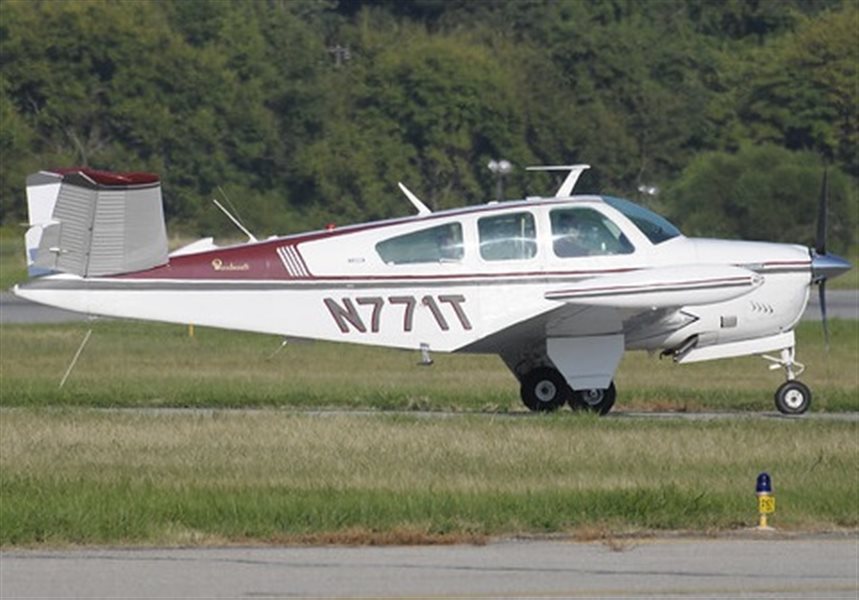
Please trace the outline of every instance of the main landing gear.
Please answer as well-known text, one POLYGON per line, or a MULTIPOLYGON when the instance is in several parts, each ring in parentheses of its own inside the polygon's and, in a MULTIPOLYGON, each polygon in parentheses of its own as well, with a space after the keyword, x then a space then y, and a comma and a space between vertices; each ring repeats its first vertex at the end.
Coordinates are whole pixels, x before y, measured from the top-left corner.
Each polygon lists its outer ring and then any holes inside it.
POLYGON ((796 379, 804 370, 805 366, 795 360, 795 348, 791 347, 781 351, 779 358, 764 355, 765 359, 773 363, 769 369, 784 368, 787 380, 777 390, 774 397, 776 407, 779 412, 788 415, 797 415, 805 413, 810 406, 812 398, 811 390, 804 384, 796 379))
POLYGON ((615 403, 616 391, 613 381, 607 389, 577 390, 571 389, 561 373, 556 369, 549 367, 538 367, 525 374, 521 379, 521 385, 520 392, 523 403, 531 410, 537 412, 548 412, 556 410, 565 404, 569 405, 573 411, 588 411, 603 415, 607 414, 615 403))

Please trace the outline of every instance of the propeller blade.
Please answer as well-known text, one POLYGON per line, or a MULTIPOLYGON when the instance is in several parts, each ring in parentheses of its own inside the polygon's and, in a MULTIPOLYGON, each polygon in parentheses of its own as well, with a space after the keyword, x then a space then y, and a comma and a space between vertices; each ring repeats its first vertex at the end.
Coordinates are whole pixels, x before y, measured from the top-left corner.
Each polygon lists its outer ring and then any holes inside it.
POLYGON ((819 284, 819 299, 821 315, 821 319, 823 328, 825 349, 826 353, 829 353, 830 347, 830 341, 827 314, 825 289, 826 287, 826 282, 824 278, 819 284))
POLYGON ((817 227, 815 245, 815 250, 819 256, 826 254, 827 222, 827 212, 829 195, 828 176, 828 167, 825 167, 824 170, 820 196, 819 200, 818 209, 817 227))

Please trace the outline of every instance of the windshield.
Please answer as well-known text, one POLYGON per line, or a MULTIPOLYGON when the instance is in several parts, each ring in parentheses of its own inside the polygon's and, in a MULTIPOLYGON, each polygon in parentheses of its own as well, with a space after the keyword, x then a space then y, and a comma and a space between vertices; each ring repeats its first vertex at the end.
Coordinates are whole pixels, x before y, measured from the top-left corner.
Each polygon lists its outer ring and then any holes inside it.
POLYGON ((636 225, 647 238, 654 244, 658 244, 683 234, 665 218, 645 208, 626 200, 608 196, 603 197, 605 202, 620 212, 636 225))

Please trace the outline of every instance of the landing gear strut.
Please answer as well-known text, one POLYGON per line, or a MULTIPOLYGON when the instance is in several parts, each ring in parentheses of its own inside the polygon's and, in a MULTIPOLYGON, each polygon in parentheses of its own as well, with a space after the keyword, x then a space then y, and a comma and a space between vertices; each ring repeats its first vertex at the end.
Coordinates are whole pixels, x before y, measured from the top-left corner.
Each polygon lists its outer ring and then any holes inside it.
POLYGON ((810 406, 812 398, 811 391, 807 386, 796 379, 804 370, 805 366, 795 360, 795 348, 791 347, 781 351, 779 358, 764 355, 765 359, 773 363, 770 367, 771 370, 781 368, 785 370, 787 381, 778 388, 774 397, 777 410, 783 414, 792 415, 804 414, 810 406))

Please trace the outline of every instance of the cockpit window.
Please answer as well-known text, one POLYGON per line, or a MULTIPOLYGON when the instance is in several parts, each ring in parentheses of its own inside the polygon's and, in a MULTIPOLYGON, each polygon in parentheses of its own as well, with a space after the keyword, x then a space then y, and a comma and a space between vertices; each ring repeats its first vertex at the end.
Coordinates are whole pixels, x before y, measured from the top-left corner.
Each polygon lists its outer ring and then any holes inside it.
POLYGON ((658 244, 683 234, 665 218, 649 210, 629 201, 614 197, 604 196, 604 201, 620 212, 636 225, 647 238, 654 244, 658 244))
POLYGON ((533 215, 529 212, 504 214, 478 219, 478 227, 480 243, 480 254, 483 259, 488 261, 529 259, 535 256, 537 251, 535 222, 533 215))
POLYGON ((454 222, 406 234, 385 240, 376 244, 376 250, 383 261, 389 264, 403 264, 426 263, 462 260, 464 254, 462 228, 460 223, 454 222))
POLYGON ((635 249, 616 224, 603 214, 590 208, 577 207, 551 210, 550 215, 552 231, 553 248, 555 255, 561 258, 623 254, 632 253, 635 249))

